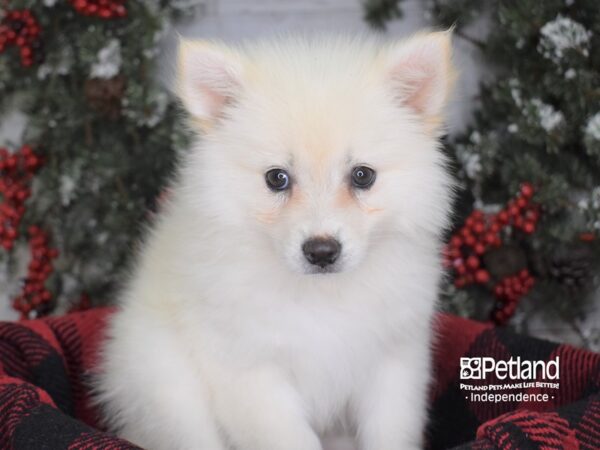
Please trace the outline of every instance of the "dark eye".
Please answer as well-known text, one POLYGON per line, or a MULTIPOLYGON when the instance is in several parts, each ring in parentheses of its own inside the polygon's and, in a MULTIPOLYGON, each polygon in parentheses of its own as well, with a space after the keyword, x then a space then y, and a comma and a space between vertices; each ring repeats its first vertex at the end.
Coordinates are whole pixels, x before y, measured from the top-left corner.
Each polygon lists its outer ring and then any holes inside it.
POLYGON ((270 170, 266 172, 265 177, 267 185, 271 190, 276 191, 282 191, 288 189, 290 186, 290 177, 288 173, 284 169, 276 168, 270 170))
POLYGON ((376 172, 372 169, 368 167, 364 166, 358 166, 353 169, 351 175, 351 181, 353 186, 360 189, 366 189, 372 186, 376 178, 376 172))

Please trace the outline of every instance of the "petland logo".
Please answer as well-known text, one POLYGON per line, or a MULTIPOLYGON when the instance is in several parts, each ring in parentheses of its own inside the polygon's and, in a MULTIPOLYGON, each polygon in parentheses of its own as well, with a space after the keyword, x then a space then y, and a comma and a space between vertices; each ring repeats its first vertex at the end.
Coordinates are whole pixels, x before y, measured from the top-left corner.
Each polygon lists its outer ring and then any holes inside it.
POLYGON ((554 360, 544 361, 539 360, 535 361, 523 360, 519 357, 496 361, 495 358, 489 357, 461 357, 460 362, 460 380, 485 380, 489 374, 494 374, 497 379, 502 380, 508 379, 513 380, 534 380, 538 379, 549 380, 559 380, 559 357, 557 356, 554 360))

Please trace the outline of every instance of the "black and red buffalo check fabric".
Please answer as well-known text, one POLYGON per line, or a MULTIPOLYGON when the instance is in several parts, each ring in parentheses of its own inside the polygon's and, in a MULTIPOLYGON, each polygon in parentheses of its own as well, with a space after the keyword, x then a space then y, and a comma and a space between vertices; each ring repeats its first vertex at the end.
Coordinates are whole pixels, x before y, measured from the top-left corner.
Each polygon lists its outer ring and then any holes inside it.
MULTIPOLYGON (((428 447, 434 449, 486 450, 491 449, 515 450, 524 449, 600 449, 600 355, 568 346, 515 335, 503 329, 447 315, 439 315, 434 323, 438 337, 434 355, 434 381, 431 394, 429 424, 427 429, 428 447), (486 357, 507 360, 512 357, 530 360, 550 360, 560 355, 560 389, 546 391, 554 397, 546 403, 471 402, 460 388, 459 371, 461 357, 486 357)), ((97 364, 97 352, 111 309, 98 309, 69 315, 16 323, 0 323, 0 449, 37 450, 43 449, 112 450, 137 449, 134 445, 100 430, 97 415, 90 401, 89 380, 97 364)), ((543 393, 545 389, 531 388, 528 392, 543 393)))

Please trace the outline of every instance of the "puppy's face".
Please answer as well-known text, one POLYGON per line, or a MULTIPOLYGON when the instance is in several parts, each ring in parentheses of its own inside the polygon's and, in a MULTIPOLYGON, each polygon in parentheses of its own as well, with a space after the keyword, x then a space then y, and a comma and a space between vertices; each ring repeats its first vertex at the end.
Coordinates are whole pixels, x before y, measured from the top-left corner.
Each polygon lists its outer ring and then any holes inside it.
POLYGON ((386 248, 396 239, 433 239, 444 224, 449 204, 448 180, 435 142, 441 115, 452 77, 449 33, 435 33, 416 37, 406 42, 383 48, 371 43, 332 41, 323 43, 287 42, 277 45, 263 45, 239 52, 200 43, 183 43, 180 56, 179 92, 196 125, 207 133, 186 172, 190 194, 198 196, 205 212, 226 227, 239 230, 260 258, 265 255, 285 263, 291 271, 311 274, 330 273, 351 270, 386 248))

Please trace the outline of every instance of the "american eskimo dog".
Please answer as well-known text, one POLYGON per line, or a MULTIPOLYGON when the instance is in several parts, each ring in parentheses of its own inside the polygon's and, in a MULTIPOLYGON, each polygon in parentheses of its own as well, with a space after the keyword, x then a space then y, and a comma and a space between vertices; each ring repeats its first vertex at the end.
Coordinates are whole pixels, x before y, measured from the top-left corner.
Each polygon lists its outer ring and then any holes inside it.
POLYGON ((431 322, 441 270, 439 261, 440 235, 449 215, 451 183, 437 140, 443 125, 443 111, 453 79, 450 32, 421 33, 404 41, 386 44, 365 38, 281 39, 232 48, 217 43, 182 41, 179 53, 177 91, 189 114, 191 126, 201 135, 180 166, 171 197, 147 238, 113 319, 103 352, 102 372, 96 386, 105 417, 114 432, 148 449, 219 450, 321 450, 329 436, 342 432, 361 450, 401 450, 422 448, 430 365, 431 322))

